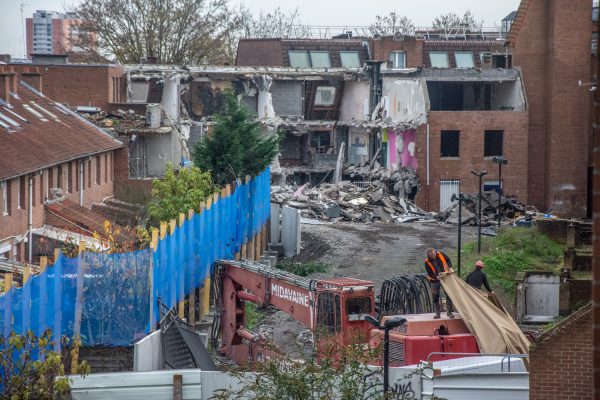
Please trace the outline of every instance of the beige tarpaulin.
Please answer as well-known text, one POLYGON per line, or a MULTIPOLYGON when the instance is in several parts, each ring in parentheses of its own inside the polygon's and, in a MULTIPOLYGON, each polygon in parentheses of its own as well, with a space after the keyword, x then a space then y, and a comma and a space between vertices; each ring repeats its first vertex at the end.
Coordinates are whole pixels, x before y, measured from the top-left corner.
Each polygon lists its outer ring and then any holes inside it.
POLYGON ((454 273, 447 273, 440 276, 441 283, 447 294, 451 299, 471 333, 476 337, 482 353, 511 354, 529 354, 529 341, 511 317, 493 297, 488 298, 488 294, 474 288, 461 279, 454 273))

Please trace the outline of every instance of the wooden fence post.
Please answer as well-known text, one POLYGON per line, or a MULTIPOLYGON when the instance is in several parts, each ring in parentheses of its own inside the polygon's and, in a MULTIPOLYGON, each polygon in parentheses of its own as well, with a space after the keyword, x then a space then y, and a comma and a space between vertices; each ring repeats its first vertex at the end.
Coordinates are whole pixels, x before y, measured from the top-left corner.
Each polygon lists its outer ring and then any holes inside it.
POLYGON ((150 332, 155 332, 154 315, 154 258, 154 254, 156 251, 158 243, 159 231, 155 228, 151 228, 150 258, 149 277, 149 297, 150 311, 149 316, 150 328, 150 332))
MULTIPOLYGON (((179 318, 184 319, 185 315, 185 288, 184 291, 184 298, 180 299, 178 303, 178 314, 179 318)), ((179 213, 178 223, 178 227, 181 229, 185 220, 185 214, 183 213, 179 213)), ((183 274, 185 272, 180 269, 178 270, 179 274, 183 274)), ((181 284, 182 279, 179 279, 179 283, 181 284)), ((174 228, 171 233, 172 235, 174 232, 174 228)), ((179 243, 176 245, 180 246, 181 244, 179 243)), ((185 279, 183 279, 183 282, 185 282, 185 279)), ((180 267, 179 265, 178 268, 180 267)))
MULTIPOLYGON (((76 293, 75 310, 73 332, 73 347, 71 351, 71 374, 77 374, 78 370, 79 352, 79 347, 81 343, 80 336, 83 305, 83 284, 85 272, 85 267, 83 259, 83 252, 85 249, 85 243, 81 240, 79 244, 77 264, 76 293)), ((58 337, 56 340, 60 340, 58 337)))

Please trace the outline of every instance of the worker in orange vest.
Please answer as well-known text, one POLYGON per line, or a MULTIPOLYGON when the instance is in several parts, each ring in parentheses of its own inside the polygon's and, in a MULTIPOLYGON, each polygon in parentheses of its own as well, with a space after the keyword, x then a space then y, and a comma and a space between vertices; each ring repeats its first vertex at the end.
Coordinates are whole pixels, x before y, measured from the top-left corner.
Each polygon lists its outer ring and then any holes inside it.
MULTIPOLYGON (((439 274, 445 272, 453 272, 450 258, 445 254, 432 248, 427 250, 427 257, 425 261, 425 268, 428 275, 427 277, 430 282, 432 292, 435 314, 434 319, 440 319, 440 296, 441 284, 439 280, 439 274)), ((446 293, 447 315, 450 318, 454 318, 452 301, 446 293)))

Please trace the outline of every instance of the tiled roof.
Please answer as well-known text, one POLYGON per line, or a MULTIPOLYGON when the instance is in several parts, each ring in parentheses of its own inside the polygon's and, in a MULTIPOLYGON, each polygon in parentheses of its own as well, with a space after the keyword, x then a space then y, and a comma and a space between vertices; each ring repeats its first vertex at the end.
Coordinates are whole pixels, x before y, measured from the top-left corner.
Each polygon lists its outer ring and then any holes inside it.
POLYGON ((113 138, 109 135, 61 105, 52 101, 22 82, 18 85, 17 96, 11 95, 10 106, 0 99, 0 181, 32 172, 78 158, 100 153, 122 147, 122 143, 113 138))
POLYGON ((90 236, 95 232, 102 235, 105 231, 104 226, 105 217, 101 214, 83 207, 72 201, 68 200, 64 200, 59 203, 48 204, 45 206, 46 212, 59 217, 60 218, 46 218, 47 221, 52 220, 52 226, 58 228, 72 231, 90 236))

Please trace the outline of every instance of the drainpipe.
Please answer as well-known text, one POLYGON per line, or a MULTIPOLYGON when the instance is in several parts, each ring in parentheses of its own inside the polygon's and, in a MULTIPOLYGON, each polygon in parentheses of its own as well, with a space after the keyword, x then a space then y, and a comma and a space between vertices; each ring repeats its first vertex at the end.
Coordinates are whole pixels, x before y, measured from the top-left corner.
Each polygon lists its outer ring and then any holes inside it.
POLYGON ((84 166, 85 161, 81 161, 79 164, 79 179, 80 185, 79 190, 80 188, 79 197, 79 205, 83 207, 84 195, 84 188, 85 184, 84 179, 84 166))
POLYGON ((33 243, 32 239, 33 221, 33 212, 32 208, 33 204, 33 179, 35 175, 30 175, 28 179, 29 186, 28 193, 28 261, 31 265, 32 261, 32 251, 33 243))

